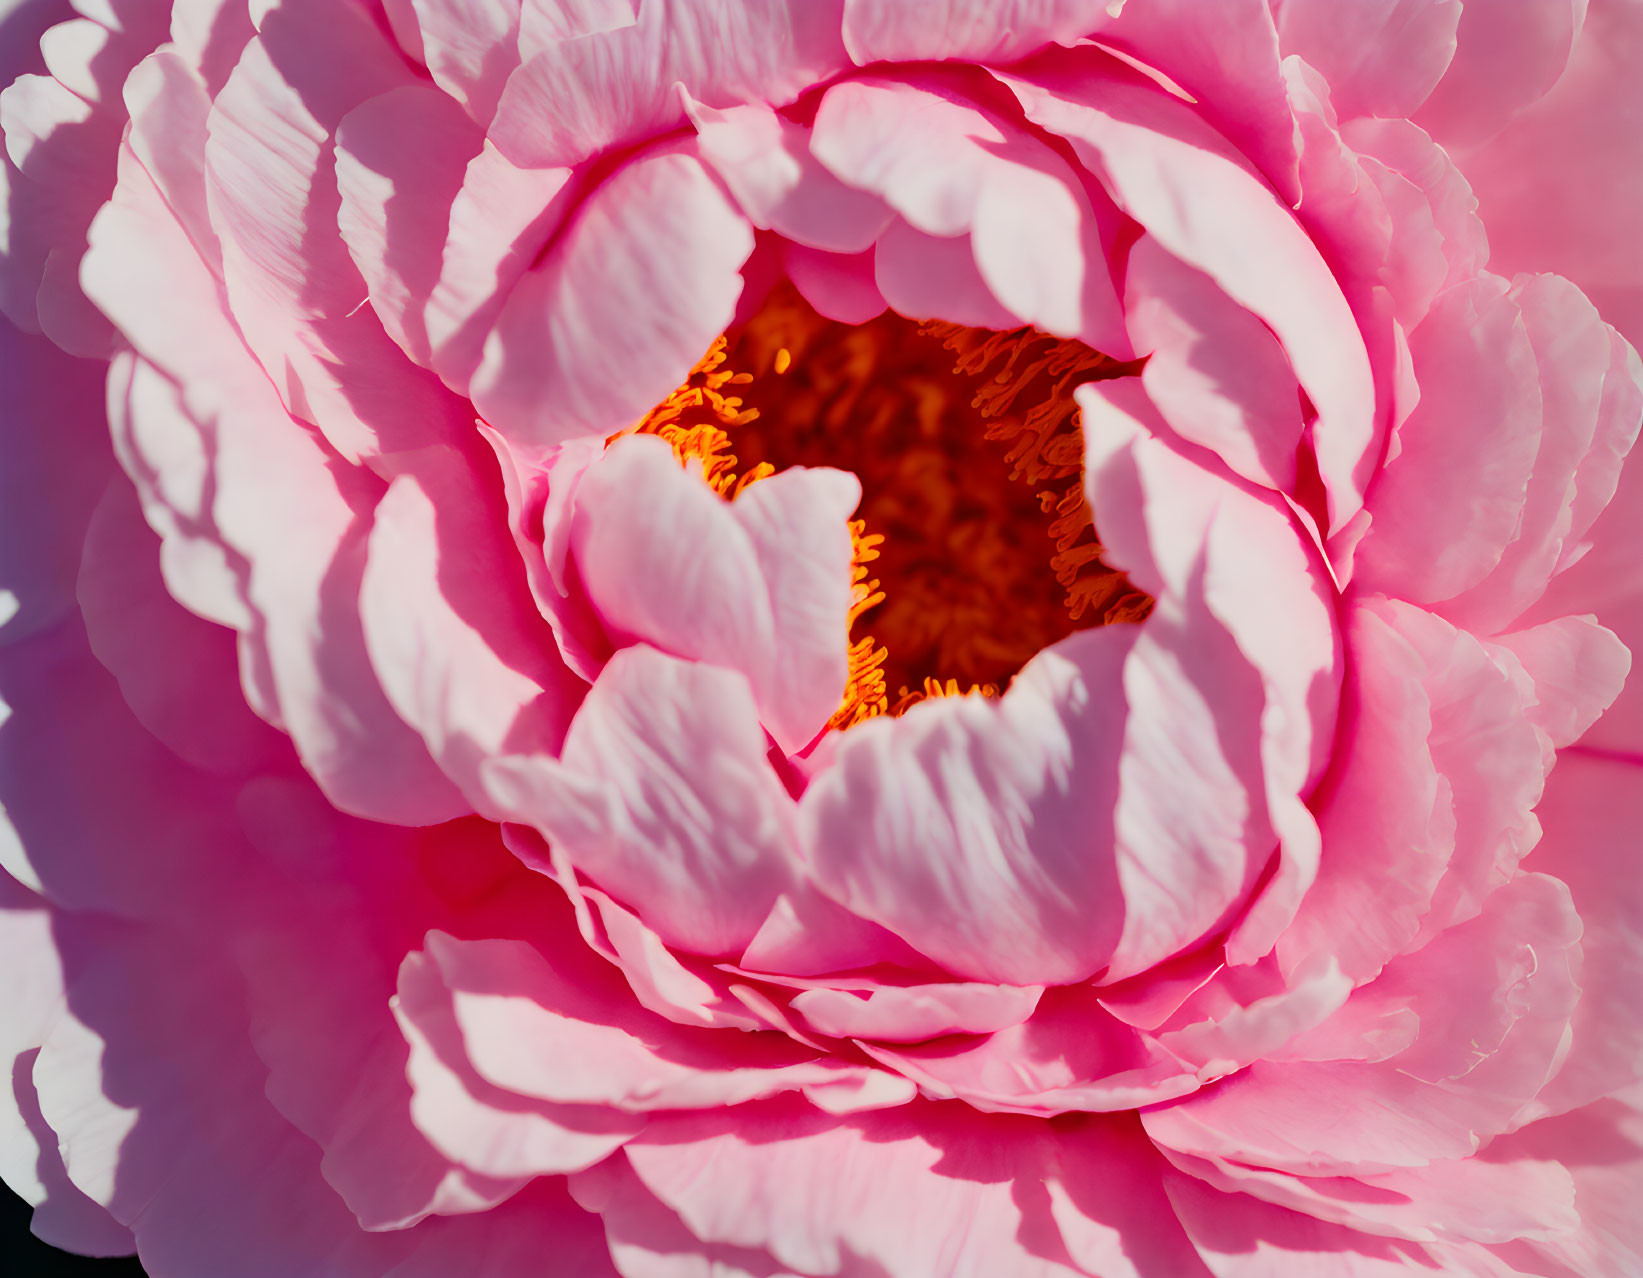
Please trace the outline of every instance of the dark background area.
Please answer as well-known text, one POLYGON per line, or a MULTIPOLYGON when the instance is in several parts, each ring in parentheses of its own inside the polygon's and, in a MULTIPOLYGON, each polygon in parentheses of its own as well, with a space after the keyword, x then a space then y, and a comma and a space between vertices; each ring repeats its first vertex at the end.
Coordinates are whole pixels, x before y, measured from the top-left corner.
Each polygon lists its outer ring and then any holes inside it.
POLYGON ((117 1259, 92 1259, 68 1254, 47 1246, 28 1232, 32 1208, 0 1184, 0 1271, 8 1278, 144 1278, 145 1271, 134 1257, 117 1259))

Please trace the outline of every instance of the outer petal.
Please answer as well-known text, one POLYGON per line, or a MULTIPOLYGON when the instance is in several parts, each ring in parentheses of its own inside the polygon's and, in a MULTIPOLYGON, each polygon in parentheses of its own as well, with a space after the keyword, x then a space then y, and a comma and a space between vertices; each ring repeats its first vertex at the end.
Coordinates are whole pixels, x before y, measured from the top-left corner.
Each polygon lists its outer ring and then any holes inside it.
POLYGON ((1025 1119, 978 1115, 954 1107, 923 1104, 843 1122, 797 1103, 779 1102, 730 1114, 710 1112, 661 1118, 628 1148, 628 1159, 653 1194, 675 1210, 697 1237, 709 1242, 766 1250, 798 1273, 894 1273, 1013 1274, 1028 1278, 1059 1278, 1079 1272, 1068 1260, 1043 1198, 1017 1196, 1016 1183, 1042 1178, 1055 1141, 1046 1125, 1025 1119))
POLYGON ((1586 17, 1587 0, 1524 0, 1506 7, 1476 6, 1460 15, 1455 59, 1420 112, 1419 122, 1448 146, 1463 146, 1483 141, 1501 129, 1515 114, 1545 94, 1562 75, 1586 17))
POLYGON ((1278 33, 1284 54, 1298 54, 1327 78, 1332 103, 1343 119, 1359 116, 1408 117, 1423 103, 1446 71, 1454 54, 1462 9, 1461 0, 1375 0, 1343 6, 1324 0, 1287 0, 1278 10, 1278 33))
POLYGON ((1525 876, 1492 896, 1486 914, 1388 969, 1400 1000, 1413 998, 1426 1032, 1406 1053, 1412 1073, 1400 1068, 1404 1055, 1369 1064, 1258 1064, 1202 1093, 1142 1115, 1149 1134, 1162 1146, 1203 1157, 1220 1157, 1308 1175, 1370 1173, 1422 1166, 1434 1159, 1470 1157, 1486 1139, 1509 1128, 1555 1067, 1577 994, 1570 970, 1580 927, 1563 885, 1543 876, 1525 876), (1459 1027, 1462 1023, 1486 1036, 1476 1054, 1459 1027))
MULTIPOLYGON (((1462 155, 1463 168, 1478 194, 1498 270, 1552 270, 1567 275, 1591 295, 1606 318, 1636 342, 1643 342, 1643 242, 1634 232, 1643 213, 1643 163, 1635 143, 1638 114, 1643 108, 1643 86, 1632 72, 1643 52, 1643 15, 1634 4, 1602 0, 1592 4, 1566 71, 1543 99, 1521 112, 1494 140, 1462 155)), ((1565 22, 1574 4, 1524 4, 1524 18, 1551 17, 1565 22)), ((1518 46, 1525 55, 1555 58, 1559 49, 1552 41, 1539 49, 1518 46)))
POLYGON ((535 168, 577 164, 609 148, 663 132, 685 120, 685 108, 674 86, 681 84, 691 97, 714 108, 755 102, 783 105, 848 65, 839 35, 839 0, 670 0, 640 5, 636 24, 546 46, 509 78, 488 136, 514 163, 535 168))
POLYGON ((1549 781, 1547 794, 1539 810, 1547 834, 1528 865, 1536 871, 1557 875, 1567 883, 1583 923, 1580 1000, 1571 1023, 1573 1042, 1567 1059, 1530 1108, 1533 1115, 1554 1114, 1578 1109, 1643 1077, 1643 880, 1635 872, 1635 824, 1643 805, 1643 770, 1635 764, 1583 757, 1577 752, 1562 756, 1549 781))

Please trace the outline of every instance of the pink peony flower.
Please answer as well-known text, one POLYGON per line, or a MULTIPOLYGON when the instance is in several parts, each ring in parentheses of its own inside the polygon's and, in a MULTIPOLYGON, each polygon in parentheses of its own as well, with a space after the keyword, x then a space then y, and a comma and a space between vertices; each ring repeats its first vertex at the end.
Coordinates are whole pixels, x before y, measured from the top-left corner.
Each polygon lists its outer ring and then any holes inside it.
POLYGON ((5 435, 0 904, 5 1092, 0 1169, 51 1244, 90 1254, 138 1253, 155 1278, 515 1278, 548 1274, 1370 1278, 1406 1272, 1563 1278, 1643 1273, 1643 875, 1643 691, 1624 680, 1643 631, 1643 469, 1621 466, 1643 420, 1643 180, 1643 9, 1628 0, 943 0, 72 0, 3 0, 5 435))

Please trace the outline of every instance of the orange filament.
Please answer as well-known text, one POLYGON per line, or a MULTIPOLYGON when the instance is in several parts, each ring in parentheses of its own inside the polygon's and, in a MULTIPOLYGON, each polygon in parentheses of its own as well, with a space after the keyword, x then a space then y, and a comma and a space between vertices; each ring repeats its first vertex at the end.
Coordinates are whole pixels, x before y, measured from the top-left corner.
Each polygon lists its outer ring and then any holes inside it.
POLYGON ((853 558, 847 688, 829 727, 843 729, 931 698, 975 694, 994 696, 1033 654, 1078 628, 1143 619, 1153 601, 1104 563, 1082 487, 1082 440, 1071 390, 1084 382, 1136 372, 1084 346, 1026 328, 1000 333, 910 321, 889 313, 855 326, 825 320, 787 286, 780 286, 753 318, 716 340, 685 382, 632 429, 665 438, 682 464, 699 466, 706 481, 725 498, 789 465, 831 465, 856 472, 864 498, 851 528, 853 558))

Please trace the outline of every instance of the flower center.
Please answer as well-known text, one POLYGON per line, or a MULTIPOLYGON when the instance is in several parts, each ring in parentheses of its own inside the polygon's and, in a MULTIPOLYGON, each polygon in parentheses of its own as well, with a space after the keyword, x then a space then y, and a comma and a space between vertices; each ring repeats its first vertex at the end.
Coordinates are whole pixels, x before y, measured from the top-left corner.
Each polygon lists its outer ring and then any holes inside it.
POLYGON ((855 554, 849 686, 830 727, 840 728, 938 696, 972 691, 995 696, 1034 654, 1077 629, 1144 618, 1153 601, 1105 563, 1082 488, 1082 441, 1073 389, 1088 381, 1134 374, 1139 368, 1028 328, 999 332, 912 321, 889 312, 858 326, 823 319, 788 284, 776 288, 756 314, 717 339, 687 381, 636 427, 669 440, 681 461, 698 460, 709 483, 725 496, 790 465, 839 467, 856 473, 864 493, 852 531, 855 554))

